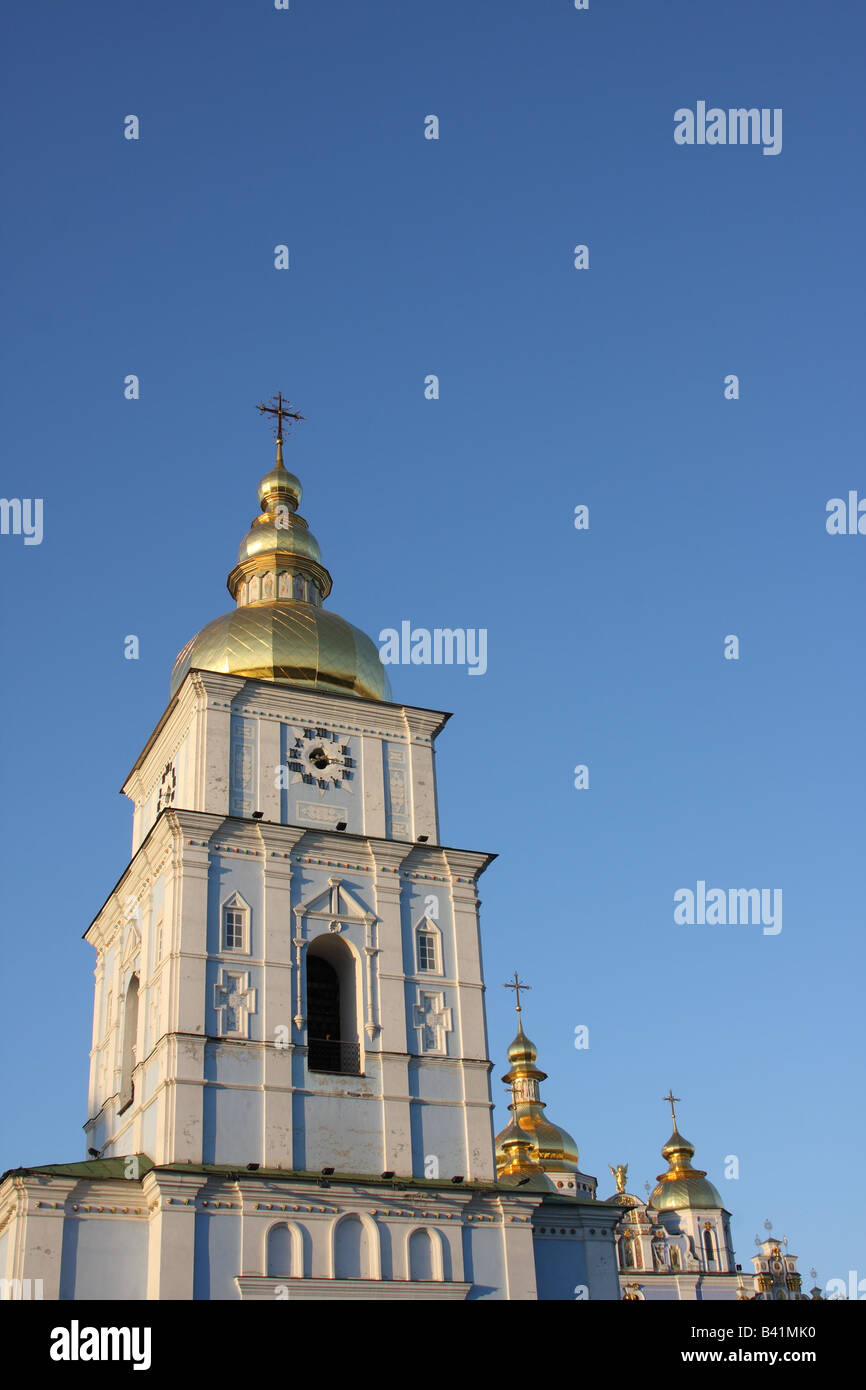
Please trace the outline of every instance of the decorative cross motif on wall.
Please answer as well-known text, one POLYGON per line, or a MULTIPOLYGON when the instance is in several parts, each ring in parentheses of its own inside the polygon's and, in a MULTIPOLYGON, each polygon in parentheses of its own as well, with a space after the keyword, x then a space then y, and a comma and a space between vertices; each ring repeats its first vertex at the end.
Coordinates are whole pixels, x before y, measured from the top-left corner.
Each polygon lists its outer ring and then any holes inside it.
POLYGON ((255 989, 249 987, 249 973, 223 971, 220 982, 214 984, 214 1006, 220 1014, 220 1034, 223 1036, 248 1037, 248 1016, 256 1011, 255 989))
POLYGON ((430 993, 422 992, 413 1010, 413 1026, 420 1031, 421 1052, 437 1052, 444 1053, 446 1049, 446 1034, 453 1030, 452 1010, 444 1005, 444 993, 430 993))

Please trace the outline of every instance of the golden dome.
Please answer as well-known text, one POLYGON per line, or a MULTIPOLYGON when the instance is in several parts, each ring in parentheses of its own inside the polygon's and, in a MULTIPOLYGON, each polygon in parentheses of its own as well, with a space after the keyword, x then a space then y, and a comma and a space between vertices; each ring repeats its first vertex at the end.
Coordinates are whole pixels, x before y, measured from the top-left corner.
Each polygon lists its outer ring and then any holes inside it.
POLYGON ((648 1205, 656 1211, 691 1209, 723 1209, 724 1205, 720 1195, 714 1185, 704 1177, 694 1177, 685 1179, 658 1184, 651 1195, 648 1205))
POLYGON ((304 519, 295 515, 289 515, 284 519, 272 521, 266 516, 256 519, 239 547, 238 556, 239 565, 249 558, 282 552, 285 556, 304 557, 321 565, 321 551, 315 536, 311 533, 304 519))
POLYGON ((335 614, 311 604, 295 601, 275 601, 240 607, 213 620, 190 640, 175 660, 171 681, 171 696, 179 688, 190 669, 201 669, 283 684, 306 686, 328 692, 373 700, 391 701, 390 685, 375 644, 363 632, 335 614))
MULTIPOLYGON (((518 1064, 528 1063, 533 1067, 538 1057, 537 1047, 524 1033, 520 1019, 518 1017, 518 1031, 516 1037, 509 1046, 507 1053, 508 1060, 512 1067, 518 1064)), ((540 1079, 546 1079, 545 1074, 539 1074, 540 1079)))
POLYGON ((373 640, 347 621, 320 606, 332 588, 331 576, 323 564, 319 544, 296 509, 303 493, 299 480, 285 469, 282 458, 282 440, 278 438, 276 465, 259 483, 260 511, 240 545, 237 564, 228 576, 227 585, 237 608, 211 621, 186 644, 173 665, 170 692, 173 697, 190 670, 201 669, 373 700, 391 701, 390 682, 373 640))
POLYGON ((518 1032, 507 1050, 511 1069, 502 1079, 512 1087, 512 1101, 509 1107, 511 1118, 508 1126, 497 1135, 495 1141, 497 1169, 500 1174, 508 1169, 510 1161, 507 1146, 517 1127, 531 1142, 531 1157, 537 1161, 545 1172, 576 1173, 580 1170, 577 1145, 571 1135, 546 1117, 544 1104, 540 1098, 539 1084, 547 1075, 535 1066, 538 1050, 524 1032, 518 1010, 518 1032))
POLYGON ((513 1116, 509 1124, 500 1136, 499 1147, 502 1151, 502 1164, 498 1169, 497 1180, 508 1185, 518 1185, 534 1191, 557 1192, 556 1184, 546 1173, 534 1150, 532 1140, 513 1116))
POLYGON ((575 1140, 567 1131, 542 1116, 537 1118, 524 1115, 519 1120, 521 1128, 532 1140, 540 1162, 546 1170, 579 1172, 579 1155, 575 1140))
POLYGON ((278 440, 275 468, 263 477, 258 488, 258 495, 262 511, 268 511, 280 503, 287 505, 294 511, 300 504, 302 496, 302 487, 296 476, 285 469, 282 454, 282 441, 278 440))
POLYGON ((695 1150, 693 1145, 680 1134, 675 1123, 672 1135, 662 1149, 662 1154, 669 1162, 669 1169, 658 1177, 658 1182, 649 1199, 648 1205, 657 1211, 687 1209, 723 1209, 723 1202, 716 1188, 707 1178, 705 1170, 696 1170, 691 1163, 695 1150))

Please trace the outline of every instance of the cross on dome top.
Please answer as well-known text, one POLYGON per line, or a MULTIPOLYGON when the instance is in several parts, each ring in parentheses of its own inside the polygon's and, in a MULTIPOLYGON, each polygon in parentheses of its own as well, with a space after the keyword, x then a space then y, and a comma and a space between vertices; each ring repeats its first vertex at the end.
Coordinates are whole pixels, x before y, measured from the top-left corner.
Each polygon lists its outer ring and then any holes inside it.
POLYGON ((504 987, 515 991, 516 999, 516 1011, 520 1014, 522 1010, 520 1002, 520 990, 530 990, 531 986, 519 981, 518 971, 514 973, 513 982, 505 983, 504 987))
POLYGON ((677 1129, 677 1122, 675 1110, 675 1104, 680 1102, 681 1098, 673 1096, 672 1088, 669 1088, 669 1094, 662 1098, 666 1102, 670 1103, 671 1107, 674 1129, 677 1129))
POLYGON ((282 393, 278 392, 271 400, 270 404, 261 403, 256 407, 262 414, 270 414, 276 417, 276 440, 279 445, 283 442, 283 419, 291 420, 296 423, 306 418, 298 412, 291 409, 289 402, 283 400, 282 393))

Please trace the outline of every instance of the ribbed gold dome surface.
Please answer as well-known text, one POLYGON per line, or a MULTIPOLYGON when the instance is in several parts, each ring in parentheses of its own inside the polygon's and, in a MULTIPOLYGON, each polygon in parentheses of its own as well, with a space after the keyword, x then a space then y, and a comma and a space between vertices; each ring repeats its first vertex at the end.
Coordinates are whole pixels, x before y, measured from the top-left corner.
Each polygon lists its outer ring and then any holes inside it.
POLYGON ((238 608, 213 620, 186 645, 175 661, 171 681, 171 696, 175 693, 190 669, 202 669, 285 684, 304 685, 328 692, 390 702, 391 696, 389 680, 374 643, 361 631, 334 613, 310 604, 292 601, 277 601, 238 608))
POLYGON ((518 1122, 522 1131, 532 1140, 534 1149, 542 1166, 577 1172, 579 1168, 579 1155, 577 1146, 573 1137, 561 1127, 543 1117, 522 1115, 518 1122))
POLYGON ((331 590, 331 576, 323 564, 319 544, 296 509, 303 493, 298 479, 283 467, 282 439, 278 437, 276 464, 259 483, 260 511, 240 546, 238 562, 228 577, 227 586, 238 607, 210 622, 187 643, 174 662, 170 690, 173 697, 190 670, 201 669, 372 700, 391 701, 390 682, 373 640, 346 620, 320 606, 331 590))
POLYGON ((652 1192, 648 1205, 657 1211, 689 1209, 722 1209, 724 1205, 720 1195, 715 1187, 708 1179, 695 1177, 661 1183, 652 1192))

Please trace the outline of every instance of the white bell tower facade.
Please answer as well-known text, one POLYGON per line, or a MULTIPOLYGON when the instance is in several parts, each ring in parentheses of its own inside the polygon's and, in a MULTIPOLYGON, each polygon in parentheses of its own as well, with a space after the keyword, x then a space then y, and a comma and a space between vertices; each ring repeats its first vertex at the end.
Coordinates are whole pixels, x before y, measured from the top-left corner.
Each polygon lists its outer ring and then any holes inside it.
POLYGON ((492 1125, 476 883, 491 856, 439 845, 433 742, 446 717, 438 713, 191 669, 123 788, 135 804, 133 859, 86 935, 97 954, 88 1146, 104 1156, 145 1152, 159 1164, 188 1162, 368 1174, 493 1179, 492 1125))

